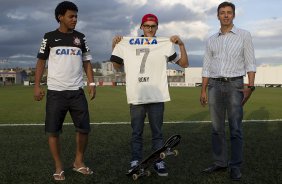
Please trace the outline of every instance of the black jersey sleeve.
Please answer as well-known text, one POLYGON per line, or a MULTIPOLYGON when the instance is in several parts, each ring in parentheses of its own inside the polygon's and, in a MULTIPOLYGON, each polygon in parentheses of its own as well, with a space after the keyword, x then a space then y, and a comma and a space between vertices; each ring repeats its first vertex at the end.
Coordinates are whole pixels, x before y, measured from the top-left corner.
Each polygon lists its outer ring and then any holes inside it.
POLYGON ((82 39, 83 41, 82 46, 81 50, 82 48, 82 53, 86 53, 91 51, 90 50, 87 43, 85 35, 83 35, 82 39))
POLYGON ((123 64, 123 59, 117 56, 113 55, 111 55, 110 60, 112 62, 114 62, 118 64, 123 64))
POLYGON ((45 34, 42 40, 40 48, 38 52, 37 57, 39 59, 47 60, 49 56, 50 50, 49 43, 50 39, 49 39, 47 34, 45 34))

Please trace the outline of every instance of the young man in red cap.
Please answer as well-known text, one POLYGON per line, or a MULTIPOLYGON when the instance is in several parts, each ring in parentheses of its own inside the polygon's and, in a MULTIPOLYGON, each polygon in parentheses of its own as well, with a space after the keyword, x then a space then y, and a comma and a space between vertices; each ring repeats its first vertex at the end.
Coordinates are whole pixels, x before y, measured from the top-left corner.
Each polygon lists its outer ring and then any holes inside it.
MULTIPOLYGON (((130 106, 131 124, 133 132, 131 142, 132 155, 129 172, 142 160, 143 144, 143 136, 144 122, 147 114, 152 134, 152 151, 155 151, 162 147, 163 141, 162 129, 164 112, 164 102, 170 101, 166 71, 167 67, 167 62, 175 63, 182 67, 188 67, 188 58, 184 44, 178 36, 173 36, 169 38, 159 38, 155 37, 158 27, 158 18, 153 14, 147 14, 143 16, 140 28, 143 32, 144 35, 140 37, 129 37, 115 36, 112 43, 113 51, 110 61, 111 60, 116 70, 117 69, 124 65, 126 76, 126 85, 127 101, 130 106), (180 59, 174 48, 174 44, 178 44, 181 55, 180 59)), ((168 174, 165 167, 165 163, 161 160, 158 160, 154 165, 155 170, 159 176, 167 176, 168 174)))

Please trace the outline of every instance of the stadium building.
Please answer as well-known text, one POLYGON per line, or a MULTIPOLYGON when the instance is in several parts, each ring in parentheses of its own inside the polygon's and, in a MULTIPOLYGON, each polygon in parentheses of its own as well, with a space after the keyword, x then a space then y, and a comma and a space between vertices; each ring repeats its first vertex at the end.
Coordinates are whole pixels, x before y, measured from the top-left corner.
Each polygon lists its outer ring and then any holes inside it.
POLYGON ((0 70, 0 85, 6 85, 21 84, 22 82, 22 76, 21 72, 17 71, 15 71, 11 69, 10 71, 0 70))
MULTIPOLYGON (((282 66, 273 66, 275 67, 269 66, 259 66, 261 67, 257 67, 257 69, 255 79, 255 86, 268 87, 281 87, 282 85, 282 66)), ((201 73, 203 68, 199 67, 192 67, 190 68, 186 68, 185 71, 185 85, 183 83, 182 86, 199 86, 200 86, 202 81, 201 73)), ((244 83, 247 84, 249 79, 245 75, 244 79, 244 83)))

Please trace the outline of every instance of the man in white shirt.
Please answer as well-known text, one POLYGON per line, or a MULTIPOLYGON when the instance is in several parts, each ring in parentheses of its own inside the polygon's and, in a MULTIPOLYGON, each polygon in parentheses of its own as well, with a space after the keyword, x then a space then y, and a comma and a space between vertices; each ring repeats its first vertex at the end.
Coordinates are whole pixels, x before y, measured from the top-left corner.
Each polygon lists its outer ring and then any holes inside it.
POLYGON ((242 175, 240 171, 243 157, 243 141, 242 130, 243 106, 250 97, 255 88, 254 83, 256 69, 254 51, 251 35, 248 31, 238 28, 233 25, 233 20, 235 17, 235 5, 229 2, 223 2, 218 6, 217 15, 221 25, 219 32, 210 37, 207 42, 204 59, 202 73, 202 87, 200 99, 200 103, 204 106, 208 103, 212 122, 212 143, 214 164, 202 171, 206 173, 212 173, 218 171, 226 170, 228 165, 230 168, 230 176, 232 180, 240 180, 242 175), (231 152, 231 158, 228 162, 227 153, 227 147, 225 135, 225 116, 227 113, 230 130, 231 152), (243 77, 247 73, 249 82, 247 87, 244 89, 243 77), (206 90, 208 87, 208 96, 206 90))
MULTIPOLYGON (((126 77, 126 88, 127 100, 130 105, 131 124, 133 132, 131 141, 132 157, 129 171, 142 160, 143 142, 143 133, 144 123, 147 113, 152 133, 152 152, 162 147, 163 143, 162 127, 163 123, 164 103, 165 102, 170 100, 166 71, 167 67, 167 62, 172 62, 184 67, 188 67, 188 58, 184 44, 178 36, 172 36, 170 39, 166 38, 159 38, 155 37, 158 27, 158 18, 153 14, 147 14, 143 16, 140 28, 144 33, 143 37, 128 37, 116 36, 113 40, 113 51, 111 59, 115 68, 118 69, 122 66, 124 66, 126 77), (179 49, 181 53, 181 59, 175 51, 172 43, 179 45, 179 49)), ((159 159, 154 165, 155 170, 159 176, 167 176, 168 174, 163 161, 159 159)))

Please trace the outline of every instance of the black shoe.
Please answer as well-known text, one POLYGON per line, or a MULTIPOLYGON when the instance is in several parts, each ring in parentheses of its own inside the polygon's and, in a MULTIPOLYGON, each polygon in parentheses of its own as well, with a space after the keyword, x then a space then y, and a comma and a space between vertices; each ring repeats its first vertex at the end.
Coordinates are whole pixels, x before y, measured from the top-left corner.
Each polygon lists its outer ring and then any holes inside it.
POLYGON ((221 171, 225 171, 227 168, 228 167, 224 167, 213 164, 213 165, 207 168, 202 171, 204 173, 208 173, 209 174, 215 172, 221 171))
POLYGON ((135 161, 131 161, 130 164, 130 169, 128 171, 129 174, 138 164, 138 160, 133 160, 135 161))
POLYGON ((239 168, 231 168, 230 175, 231 180, 236 181, 240 181, 240 180, 242 176, 242 175, 239 168))
POLYGON ((165 162, 163 161, 161 161, 154 164, 154 169, 159 176, 168 176, 168 173, 165 166, 165 162))

